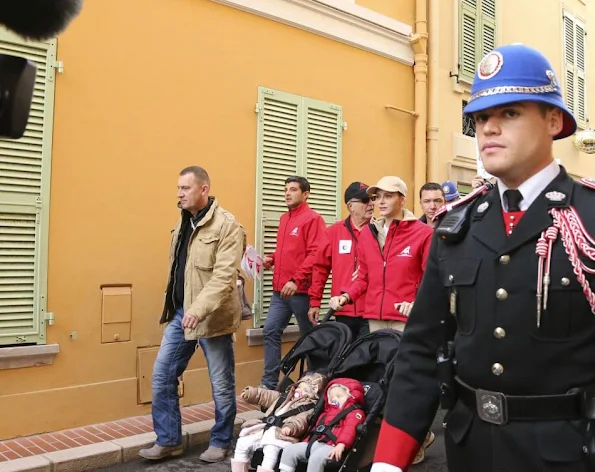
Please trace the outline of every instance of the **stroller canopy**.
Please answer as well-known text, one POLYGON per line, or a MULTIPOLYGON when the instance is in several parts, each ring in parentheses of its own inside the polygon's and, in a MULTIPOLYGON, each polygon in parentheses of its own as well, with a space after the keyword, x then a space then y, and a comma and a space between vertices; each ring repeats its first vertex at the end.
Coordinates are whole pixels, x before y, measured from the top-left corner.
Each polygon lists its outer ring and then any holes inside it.
POLYGON ((363 383, 372 382, 383 384, 387 382, 392 374, 393 364, 398 351, 401 335, 398 331, 387 329, 373 332, 353 342, 329 368, 329 374, 332 378, 345 377, 356 379, 363 383))
POLYGON ((284 374, 288 374, 300 360, 306 360, 309 371, 327 372, 330 364, 337 359, 351 341, 351 331, 344 324, 336 322, 330 322, 315 326, 311 329, 299 339, 283 359, 281 363, 281 370, 284 374))

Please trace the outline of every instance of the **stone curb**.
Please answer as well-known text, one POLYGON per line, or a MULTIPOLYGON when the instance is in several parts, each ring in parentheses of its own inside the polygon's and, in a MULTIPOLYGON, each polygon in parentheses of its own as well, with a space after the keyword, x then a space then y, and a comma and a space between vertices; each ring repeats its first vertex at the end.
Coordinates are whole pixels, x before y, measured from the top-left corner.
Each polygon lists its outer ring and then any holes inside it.
MULTIPOLYGON (((137 452, 142 448, 152 445, 156 437, 154 433, 145 433, 139 435, 48 453, 4 462, 0 462, 0 472, 80 472, 94 470, 140 459, 137 452)), ((207 420, 182 426, 184 450, 208 446, 210 432, 215 420, 207 420)), ((234 434, 238 433, 243 422, 250 419, 263 417, 263 413, 257 410, 253 410, 248 412, 238 413, 234 425, 234 434)))

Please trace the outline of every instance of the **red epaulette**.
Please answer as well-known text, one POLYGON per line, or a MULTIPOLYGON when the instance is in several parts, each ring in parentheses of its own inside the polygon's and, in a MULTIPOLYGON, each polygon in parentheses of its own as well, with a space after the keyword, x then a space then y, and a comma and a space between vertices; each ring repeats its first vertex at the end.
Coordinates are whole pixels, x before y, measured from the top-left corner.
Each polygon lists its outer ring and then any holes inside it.
MULTIPOLYGON (((486 192, 494 187, 494 184, 488 183, 477 188, 470 193, 464 197, 458 200, 453 203, 447 204, 441 207, 435 214, 432 221, 436 221, 440 217, 453 209, 472 201, 481 195, 485 194, 486 192)), ((594 183, 595 186, 595 180, 594 183)))
POLYGON ((579 183, 588 188, 595 190, 595 179, 590 177, 584 177, 579 180, 579 183))

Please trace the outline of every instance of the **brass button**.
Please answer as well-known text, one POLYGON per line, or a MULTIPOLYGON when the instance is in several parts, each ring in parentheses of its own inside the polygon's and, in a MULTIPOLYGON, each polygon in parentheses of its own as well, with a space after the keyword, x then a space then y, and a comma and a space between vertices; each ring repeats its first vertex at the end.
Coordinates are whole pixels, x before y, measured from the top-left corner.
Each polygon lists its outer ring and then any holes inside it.
POLYGON ((494 337, 498 339, 503 339, 506 335, 506 331, 502 328, 500 327, 496 327, 494 331, 494 337))
POLYGON ((501 288, 497 290, 496 294, 496 298, 499 300, 505 300, 508 298, 508 294, 506 290, 502 288, 501 288))
POLYGON ((449 281, 452 282, 454 281, 454 277, 451 273, 448 277, 449 281))
POLYGON ((499 259, 500 264, 508 264, 510 260, 510 256, 508 255, 502 255, 499 259))
POLYGON ((564 286, 568 286, 570 284, 570 280, 568 278, 564 277, 561 280, 561 284, 564 286))
POLYGON ((493 374, 497 376, 501 375, 503 373, 504 369, 504 368, 501 364, 497 363, 494 363, 491 369, 493 374))

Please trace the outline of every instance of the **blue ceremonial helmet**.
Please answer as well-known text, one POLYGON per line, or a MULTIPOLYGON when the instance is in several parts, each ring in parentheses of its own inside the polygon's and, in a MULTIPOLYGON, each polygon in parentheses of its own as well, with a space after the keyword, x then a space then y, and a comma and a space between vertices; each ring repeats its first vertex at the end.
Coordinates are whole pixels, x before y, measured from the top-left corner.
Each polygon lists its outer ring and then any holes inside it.
POLYGON ((564 115, 563 130, 553 139, 562 139, 575 133, 577 127, 576 120, 565 104, 561 92, 560 86, 550 62, 544 55, 535 49, 521 44, 514 44, 499 47, 487 54, 478 65, 472 87, 469 101, 464 110, 464 114, 470 114, 493 107, 523 101, 540 102, 550 104, 562 110, 564 115))
POLYGON ((446 202, 449 202, 461 196, 458 190, 457 186, 454 182, 450 181, 446 181, 442 184, 442 188, 445 198, 446 202))

